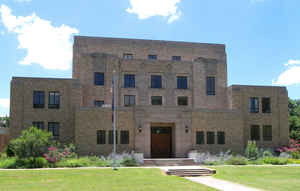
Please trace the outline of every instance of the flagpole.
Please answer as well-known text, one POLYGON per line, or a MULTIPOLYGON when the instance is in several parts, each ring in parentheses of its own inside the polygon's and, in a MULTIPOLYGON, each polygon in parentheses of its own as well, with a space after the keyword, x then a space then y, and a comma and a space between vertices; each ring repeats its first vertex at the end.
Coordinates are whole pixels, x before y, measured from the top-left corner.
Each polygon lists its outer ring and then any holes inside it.
POLYGON ((113 106, 114 104, 113 111, 113 170, 117 170, 116 165, 116 98, 115 96, 116 92, 115 75, 116 73, 114 69, 113 74, 113 106))

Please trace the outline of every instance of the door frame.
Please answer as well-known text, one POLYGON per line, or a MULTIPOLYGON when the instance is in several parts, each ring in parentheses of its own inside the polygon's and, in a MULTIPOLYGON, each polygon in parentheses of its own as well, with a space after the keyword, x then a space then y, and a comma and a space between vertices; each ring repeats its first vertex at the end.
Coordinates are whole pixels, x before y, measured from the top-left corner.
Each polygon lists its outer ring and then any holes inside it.
POLYGON ((153 123, 155 124, 151 124, 150 129, 150 154, 151 158, 157 158, 159 157, 154 157, 152 153, 152 132, 153 128, 168 128, 169 130, 170 141, 169 142, 170 152, 168 153, 168 157, 166 158, 172 158, 174 150, 174 145, 173 147, 174 139, 173 141, 174 137, 173 139, 174 132, 172 131, 176 130, 174 128, 174 123, 153 123))

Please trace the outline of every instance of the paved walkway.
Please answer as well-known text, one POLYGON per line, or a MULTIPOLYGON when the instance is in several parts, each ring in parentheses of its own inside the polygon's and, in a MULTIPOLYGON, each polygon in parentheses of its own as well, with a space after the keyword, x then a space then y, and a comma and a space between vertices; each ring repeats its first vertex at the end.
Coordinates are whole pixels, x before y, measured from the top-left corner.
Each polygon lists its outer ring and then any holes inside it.
POLYGON ((187 179, 198 183, 203 184, 210 187, 223 191, 263 191, 258 189, 248 187, 246 186, 235 183, 234 183, 227 181, 217 179, 210 176, 204 176, 202 177, 184 177, 187 179))

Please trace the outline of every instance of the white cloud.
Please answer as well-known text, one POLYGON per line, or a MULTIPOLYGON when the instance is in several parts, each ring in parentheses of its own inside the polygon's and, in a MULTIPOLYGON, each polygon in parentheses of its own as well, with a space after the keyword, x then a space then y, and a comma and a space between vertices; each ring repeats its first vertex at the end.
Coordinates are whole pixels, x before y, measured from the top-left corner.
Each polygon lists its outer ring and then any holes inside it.
MULTIPOLYGON (((273 81, 272 83, 275 85, 284 85, 288 86, 289 85, 300 84, 300 66, 291 66, 293 67, 289 67, 287 70, 280 74, 277 80, 278 81, 274 80, 273 81)), ((300 60, 289 60, 287 64, 285 64, 285 66, 296 65, 300 65, 300 60)))
POLYGON ((178 8, 177 4, 182 0, 130 0, 130 3, 131 7, 126 10, 129 13, 133 14, 137 14, 139 19, 146 19, 153 16, 162 16, 168 18, 168 23, 171 23, 176 20, 180 17, 182 13, 181 12, 178 8))
POLYGON ((9 108, 10 102, 10 101, 11 100, 7 99, 0 98, 0 108, 5 108, 5 109, 9 108))
POLYGON ((78 30, 70 27, 66 25, 62 25, 58 27, 53 26, 50 21, 39 18, 34 12, 31 16, 22 17, 24 16, 19 16, 17 17, 11 14, 11 10, 6 5, 2 5, 0 8, 2 22, 9 32, 17 33, 18 42, 19 42, 18 49, 25 49, 27 53, 24 59, 19 62, 20 64, 27 65, 33 64, 38 64, 47 69, 51 69, 66 70, 70 69, 72 58, 72 42, 71 38, 73 34, 77 34, 78 30))

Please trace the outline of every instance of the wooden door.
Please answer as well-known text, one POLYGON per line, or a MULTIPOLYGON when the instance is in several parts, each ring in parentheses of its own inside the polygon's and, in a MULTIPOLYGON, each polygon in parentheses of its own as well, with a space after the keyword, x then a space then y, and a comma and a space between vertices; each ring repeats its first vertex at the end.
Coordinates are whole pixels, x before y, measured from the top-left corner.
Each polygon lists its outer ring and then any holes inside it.
POLYGON ((171 128, 169 127, 152 127, 151 132, 151 157, 154 158, 170 158, 171 156, 171 128))

